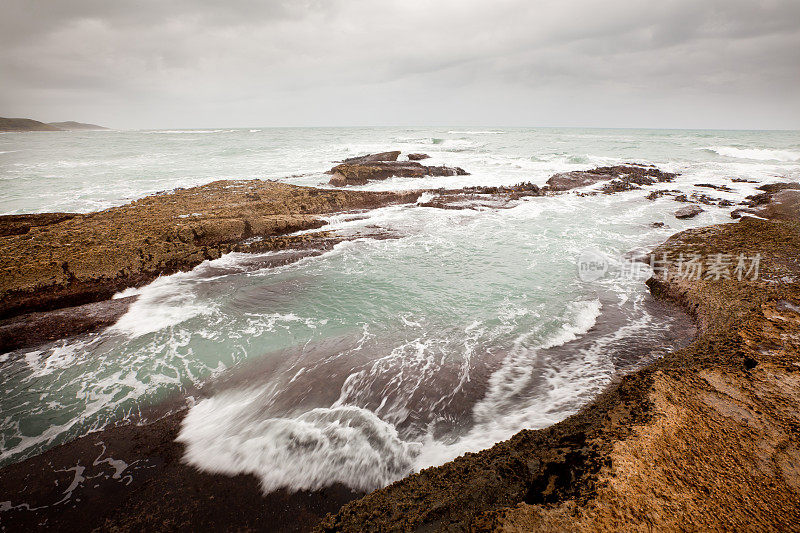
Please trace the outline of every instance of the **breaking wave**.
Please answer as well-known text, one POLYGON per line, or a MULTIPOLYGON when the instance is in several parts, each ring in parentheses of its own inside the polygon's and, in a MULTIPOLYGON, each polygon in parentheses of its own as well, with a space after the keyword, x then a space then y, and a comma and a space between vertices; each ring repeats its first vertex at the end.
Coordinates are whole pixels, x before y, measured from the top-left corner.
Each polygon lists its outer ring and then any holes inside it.
POLYGON ((741 148, 726 146, 705 147, 705 150, 715 153, 722 156, 735 158, 765 161, 774 161, 789 162, 800 161, 800 152, 796 152, 784 150, 741 148))
POLYGON ((274 418, 260 419, 254 415, 253 407, 257 408, 260 395, 251 393, 230 393, 201 401, 192 408, 184 420, 178 440, 186 445, 185 460, 204 470, 228 474, 251 473, 259 476, 264 492, 286 487, 293 489, 318 489, 338 482, 359 490, 370 490, 387 484, 409 473, 422 444, 400 440, 396 429, 369 411, 355 406, 339 406, 313 409, 293 418, 274 418))
MULTIPOLYGON (((575 411, 575 401, 585 389, 595 388, 597 365, 588 365, 585 375, 565 376, 556 371, 551 377, 558 386, 530 402, 520 404, 520 392, 533 381, 533 367, 538 351, 562 345, 588 332, 594 325, 600 313, 600 301, 594 300, 572 304, 559 330, 539 343, 536 349, 525 348, 526 335, 490 379, 486 395, 473 408, 474 428, 460 439, 449 443, 436 440, 430 433, 402 437, 396 427, 366 408, 346 403, 359 397, 350 390, 359 379, 346 379, 339 399, 330 407, 313 408, 296 416, 268 416, 275 392, 270 386, 241 391, 227 391, 198 402, 185 417, 177 440, 186 446, 184 460, 202 470, 231 475, 250 473, 259 476, 264 492, 285 488, 292 490, 314 490, 337 482, 358 490, 372 490, 386 485, 424 467, 441 464, 467 451, 476 451, 508 438, 523 428, 548 426, 575 411)), ((385 390, 381 406, 396 400, 397 392, 385 390)), ((399 368, 402 373, 414 371, 412 358, 399 368)))

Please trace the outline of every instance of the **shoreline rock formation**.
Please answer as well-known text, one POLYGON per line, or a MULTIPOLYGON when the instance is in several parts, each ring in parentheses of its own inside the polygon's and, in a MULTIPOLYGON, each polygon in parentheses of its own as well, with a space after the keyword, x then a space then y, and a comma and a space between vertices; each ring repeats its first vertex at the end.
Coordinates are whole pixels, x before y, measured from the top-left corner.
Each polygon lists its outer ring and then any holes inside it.
MULTIPOLYGON (((296 497, 282 492, 262 497, 255 477, 201 473, 181 462, 182 447, 174 441, 184 412, 160 413, 148 425, 123 425, 91 434, 0 470, 0 511, 5 527, 29 528, 46 521, 50 527, 137 530, 164 526, 186 528, 214 522, 235 529, 266 527, 278 520, 295 520, 300 528, 314 527, 325 512, 333 512, 318 526, 325 531, 491 530, 518 531, 653 529, 784 529, 800 522, 800 418, 800 258, 800 219, 795 216, 798 198, 791 188, 772 187, 757 207, 768 220, 746 217, 739 222, 679 232, 653 251, 658 256, 728 257, 728 277, 703 265, 696 277, 681 276, 677 269, 658 270, 647 283, 653 295, 678 303, 697 319, 699 333, 691 345, 624 377, 574 416, 542 430, 523 430, 509 440, 408 477, 354 501, 361 495, 338 486, 296 497), (748 257, 750 271, 740 280, 733 274, 738 256, 748 257), (97 486, 68 491, 76 476, 93 479, 97 486), (134 476, 117 475, 111 459, 124 461, 134 476), (757 275, 752 275, 753 257, 760 257, 757 275)), ((56 274, 70 248, 53 242, 54 235, 89 248, 104 261, 77 270, 69 263, 55 283, 39 290, 59 292, 84 274, 112 275, 121 270, 96 239, 121 239, 120 255, 140 256, 130 246, 154 250, 171 269, 202 259, 204 250, 259 250, 298 246, 307 241, 284 234, 295 228, 319 228, 317 215, 327 211, 376 207, 386 202, 415 202, 421 192, 391 194, 312 189, 256 181, 222 182, 142 199, 127 206, 88 215, 29 216, 0 223, 8 251, 29 250, 16 257, 17 266, 45 251, 57 260, 32 262, 39 270, 56 274), (139 231, 144 224, 151 224, 141 240, 125 240, 128 231, 139 231)), ((523 184, 518 188, 471 188, 440 193, 444 196, 541 195, 544 188, 523 184)))
POLYGON ((340 486, 292 495, 282 491, 262 497, 255 476, 202 473, 182 463, 182 447, 175 441, 184 411, 155 416, 147 425, 123 425, 81 438, 0 470, 0 501, 9 501, 2 517, 8 527, 30 528, 46 519, 51 527, 139 530, 163 526, 191 528, 202 522, 242 529, 264 527, 276 520, 296 520, 300 528, 327 531, 521 531, 653 529, 658 530, 784 530, 800 520, 800 474, 796 462, 800 448, 800 272, 800 222, 747 219, 740 222, 679 232, 653 251, 657 254, 761 254, 759 276, 717 280, 704 269, 698 279, 686 279, 673 270, 659 270, 647 283, 655 296, 677 302, 695 317, 700 332, 691 344, 623 377, 574 416, 542 430, 523 430, 507 441, 413 475, 364 496, 340 486), (77 474, 96 483, 65 493, 77 474), (107 458, 125 463, 121 475, 114 477, 115 467, 107 458), (65 497, 68 505, 52 505, 65 497))
MULTIPOLYGON (((26 320, 8 321, 19 315, 77 306, 107 300, 120 290, 145 285, 159 276, 190 269, 204 261, 234 251, 252 252, 326 245, 332 237, 325 232, 288 235, 294 232, 319 228, 325 224, 320 215, 344 211, 376 208, 394 203, 414 203, 421 192, 370 192, 325 190, 257 180, 244 181, 219 181, 196 187, 145 197, 126 205, 88 214, 58 213, 1 216, 0 224, 0 331, 4 331, 9 346, 22 346, 38 337, 18 329, 26 327, 26 320)), ((74 333, 91 330, 89 319, 53 330, 74 333)), ((108 323, 110 315, 99 313, 94 327, 108 323)), ((29 324, 41 322, 41 317, 34 315, 29 324)), ((62 314, 63 319, 71 321, 69 313, 62 314)), ((75 317, 82 310, 73 308, 75 317)))
POLYGON ((429 157, 424 154, 409 154, 409 161, 396 161, 401 151, 393 151, 362 156, 346 159, 326 172, 333 175, 328 184, 338 187, 350 185, 364 185, 370 181, 383 180, 393 177, 412 177, 469 175, 466 171, 458 167, 436 166, 425 166, 417 162, 415 158, 423 159, 429 157))
POLYGON ((800 521, 800 422, 797 417, 800 397, 800 221, 745 219, 740 222, 690 230, 675 235, 654 251, 655 256, 689 254, 760 257, 760 275, 733 279, 705 270, 695 278, 682 277, 676 270, 659 271, 647 283, 654 295, 678 303, 695 317, 701 331, 692 344, 628 375, 577 414, 553 426, 537 431, 523 431, 487 450, 463 456, 443 466, 427 469, 350 503, 321 523, 322 531, 490 530, 495 531, 588 531, 628 529, 685 530, 783 529, 800 521))

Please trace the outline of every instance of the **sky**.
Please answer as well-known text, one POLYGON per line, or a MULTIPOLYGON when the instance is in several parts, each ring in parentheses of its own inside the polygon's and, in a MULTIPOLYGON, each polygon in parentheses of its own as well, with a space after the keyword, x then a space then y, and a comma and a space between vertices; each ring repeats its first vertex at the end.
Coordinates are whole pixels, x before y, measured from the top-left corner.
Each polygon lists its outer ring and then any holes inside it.
POLYGON ((628 0, 495 0, 491 1, 355 0, 172 0, 113 1, 105 0, 0 0, 0 116, 33 118, 44 121, 78 120, 119 128, 314 126, 524 126, 758 129, 800 129, 800 0, 628 0))

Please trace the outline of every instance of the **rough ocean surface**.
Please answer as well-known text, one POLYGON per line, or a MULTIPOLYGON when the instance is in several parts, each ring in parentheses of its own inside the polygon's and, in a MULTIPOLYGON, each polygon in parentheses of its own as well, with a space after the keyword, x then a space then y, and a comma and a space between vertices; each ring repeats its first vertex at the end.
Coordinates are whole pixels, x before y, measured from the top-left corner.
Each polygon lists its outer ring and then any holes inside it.
MULTIPOLYGON (((697 287, 700 303, 717 311, 698 315, 700 332, 691 347, 694 328, 685 316, 649 295, 645 280, 654 275, 647 254, 671 235, 744 218, 715 232, 729 251, 759 250, 759 237, 774 254, 765 254, 765 273, 784 269, 785 275, 758 286, 747 297, 759 302, 761 291, 792 288, 792 268, 778 261, 786 246, 795 246, 796 194, 789 183, 800 175, 796 132, 657 132, 577 130, 186 130, 169 132, 90 132, 0 135, 0 178, 14 184, 0 194, 4 212, 0 239, 42 259, 30 263, 46 277, 10 265, 3 279, 28 287, 44 300, 37 306, 17 305, 0 325, 12 351, 0 355, 0 522, 3 526, 79 528, 189 527, 215 520, 235 528, 311 529, 323 516, 364 493, 389 486, 343 509, 323 522, 332 529, 537 527, 567 519, 588 529, 634 521, 652 511, 654 522, 669 515, 644 499, 639 508, 600 498, 600 487, 622 487, 618 471, 630 464, 629 478, 642 466, 636 455, 612 455, 653 418, 655 393, 650 385, 671 362, 688 372, 668 371, 666 385, 691 397, 693 369, 737 368, 737 356, 749 373, 772 368, 727 337, 697 358, 696 343, 708 338, 702 315, 726 320, 725 336, 740 323, 727 318, 723 300, 736 297, 725 284, 697 287), (431 167, 458 165, 469 175, 395 176, 340 190, 328 189, 325 171, 338 161, 394 149, 394 153, 426 153, 431 167), (583 256, 608 258, 600 277, 578 276, 583 256), (107 287, 63 298, 87 279, 107 287), (207 184, 215 178, 267 176, 280 182, 231 180, 207 184), (697 212, 692 218, 677 217, 687 205, 697 212), (70 318, 96 319, 95 329, 70 318), (35 310, 70 305, 54 312, 35 310)), ((770 429, 777 436, 772 473, 792 471, 781 451, 795 445, 782 439, 783 422, 770 429)), ((791 325, 792 295, 777 302, 775 323, 791 325)), ((776 504, 754 501, 768 526, 776 504)), ((699 421, 716 419, 693 402, 686 407, 699 421)), ((774 479, 775 503, 795 501, 774 479)), ((710 524, 702 509, 690 507, 695 524, 710 524)), ((763 357, 770 344, 757 339, 754 350, 763 357)), ((667 462, 658 463, 665 480, 673 479, 667 462)), ((752 392, 734 393, 739 409, 752 392)), ((742 523, 741 514, 726 513, 733 525, 742 523)), ((650 282, 656 296, 673 294, 650 282)), ((776 352, 791 354, 791 342, 776 352)))

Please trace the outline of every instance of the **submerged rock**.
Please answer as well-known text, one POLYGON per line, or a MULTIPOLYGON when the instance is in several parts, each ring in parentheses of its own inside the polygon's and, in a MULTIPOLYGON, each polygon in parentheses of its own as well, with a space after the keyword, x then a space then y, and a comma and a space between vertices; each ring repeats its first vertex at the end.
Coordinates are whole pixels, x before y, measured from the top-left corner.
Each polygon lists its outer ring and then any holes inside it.
POLYGON ((674 214, 676 218, 683 219, 693 218, 700 213, 704 211, 699 205, 693 204, 677 210, 674 214))

